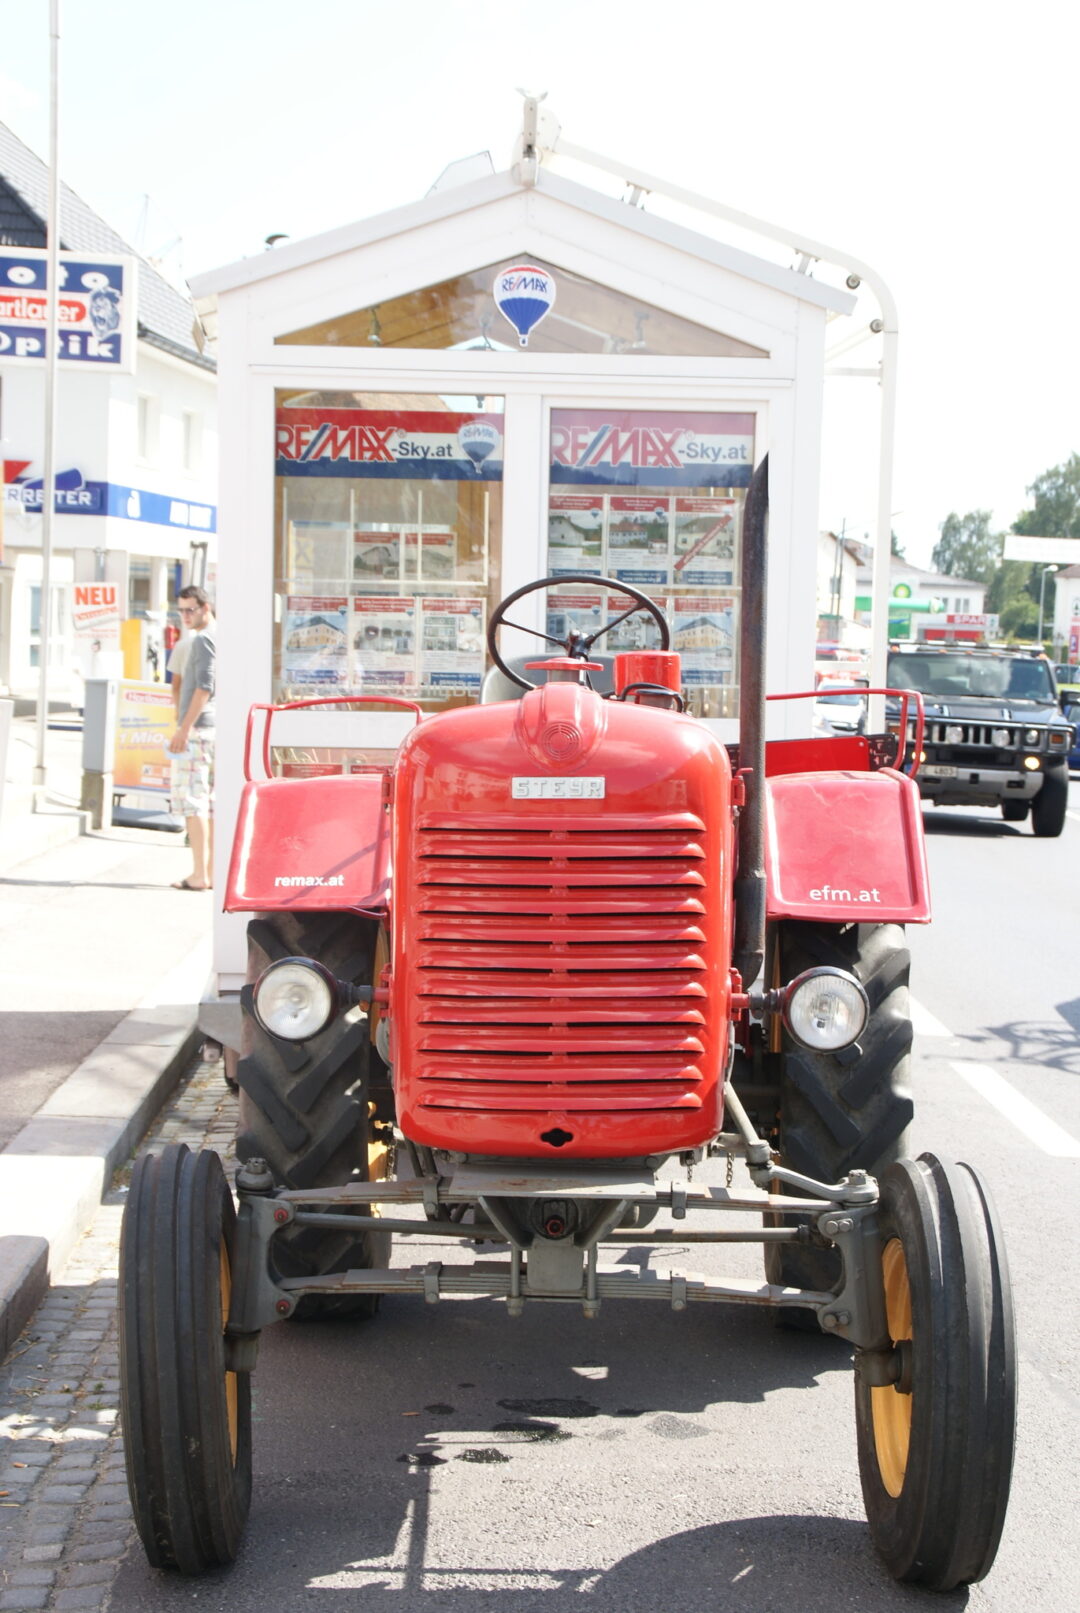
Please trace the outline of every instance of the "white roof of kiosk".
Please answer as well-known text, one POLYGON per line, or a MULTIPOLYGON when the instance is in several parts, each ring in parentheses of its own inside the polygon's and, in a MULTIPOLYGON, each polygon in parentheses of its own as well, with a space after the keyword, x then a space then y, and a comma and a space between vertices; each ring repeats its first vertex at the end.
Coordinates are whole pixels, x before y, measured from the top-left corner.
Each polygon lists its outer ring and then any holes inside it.
MULTIPOLYGON (((400 237, 447 219, 494 208, 505 214, 507 203, 518 212, 515 251, 530 247, 528 236, 548 233, 554 220, 555 208, 538 218, 535 213, 549 199, 561 209, 588 214, 642 238, 697 258, 710 265, 834 313, 849 314, 856 305, 852 295, 780 265, 610 197, 542 168, 533 185, 526 184, 507 171, 434 193, 417 202, 194 276, 189 284, 205 323, 214 316, 217 295, 270 280, 393 237, 400 237)), ((502 256, 502 241, 492 241, 491 261, 502 256)), ((499 219, 500 232, 516 222, 506 217, 499 219)))

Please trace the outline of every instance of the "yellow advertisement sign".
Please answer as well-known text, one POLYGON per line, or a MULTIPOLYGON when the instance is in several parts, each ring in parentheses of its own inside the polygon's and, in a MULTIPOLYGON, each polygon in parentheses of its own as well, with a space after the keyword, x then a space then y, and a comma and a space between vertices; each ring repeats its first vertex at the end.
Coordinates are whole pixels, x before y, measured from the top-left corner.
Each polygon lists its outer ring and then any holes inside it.
POLYGON ((175 728, 175 713, 169 685, 121 679, 118 685, 114 759, 114 788, 156 793, 169 793, 171 766, 165 751, 175 728))

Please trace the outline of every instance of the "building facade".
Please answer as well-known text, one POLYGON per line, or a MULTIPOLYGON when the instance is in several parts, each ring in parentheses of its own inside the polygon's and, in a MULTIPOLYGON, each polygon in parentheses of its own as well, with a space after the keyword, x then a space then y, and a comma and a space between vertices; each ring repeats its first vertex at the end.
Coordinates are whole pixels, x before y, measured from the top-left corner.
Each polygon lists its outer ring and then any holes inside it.
POLYGON ((162 678, 176 590, 187 580, 203 581, 217 557, 217 432, 215 363, 198 346, 192 303, 72 192, 61 186, 61 365, 58 377, 50 602, 42 602, 42 488, 45 429, 43 310, 48 169, 12 132, 0 124, 0 439, 4 469, 0 571, 0 690, 31 698, 38 693, 43 611, 49 608, 49 697, 80 703, 82 678, 90 674, 162 678))
MULTIPOLYGON (((901 640, 914 640, 947 636, 949 630, 993 633, 995 629, 992 619, 985 616, 986 585, 972 580, 951 577, 916 566, 893 555, 890 567, 889 638, 901 640)), ((858 571, 855 604, 856 619, 868 624, 871 610, 871 572, 865 567, 858 571)))

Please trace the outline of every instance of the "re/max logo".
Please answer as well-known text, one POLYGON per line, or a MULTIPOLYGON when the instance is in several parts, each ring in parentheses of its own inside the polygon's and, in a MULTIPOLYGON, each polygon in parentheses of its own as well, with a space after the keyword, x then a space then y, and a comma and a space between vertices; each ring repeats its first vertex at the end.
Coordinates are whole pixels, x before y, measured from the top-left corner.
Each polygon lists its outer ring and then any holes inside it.
POLYGON ((585 426, 553 426, 551 455, 553 464, 582 468, 607 463, 614 465, 625 463, 635 467, 649 467, 681 469, 683 462, 675 448, 685 428, 667 432, 644 426, 621 429, 613 424, 605 424, 597 428, 585 426))
POLYGON ((279 424, 276 429, 276 450, 278 458, 298 462, 317 460, 394 463, 395 457, 389 443, 397 427, 383 429, 356 424, 344 426, 325 421, 317 424, 279 424))

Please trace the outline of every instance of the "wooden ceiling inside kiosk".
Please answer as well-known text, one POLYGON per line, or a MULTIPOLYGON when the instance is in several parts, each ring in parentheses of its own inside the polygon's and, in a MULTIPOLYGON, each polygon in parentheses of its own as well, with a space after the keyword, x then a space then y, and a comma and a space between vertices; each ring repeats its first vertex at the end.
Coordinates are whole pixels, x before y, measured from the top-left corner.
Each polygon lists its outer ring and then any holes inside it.
POLYGON ((521 258, 494 264, 276 338, 277 344, 367 348, 490 349, 519 351, 516 332, 495 304, 493 290, 496 275, 514 262, 533 262, 555 276, 556 300, 549 314, 530 333, 527 351, 543 353, 654 355, 767 358, 768 352, 534 258, 521 258))

